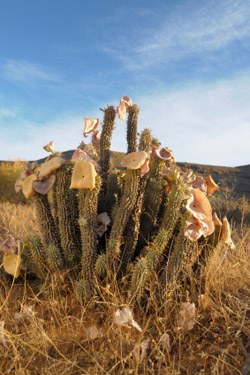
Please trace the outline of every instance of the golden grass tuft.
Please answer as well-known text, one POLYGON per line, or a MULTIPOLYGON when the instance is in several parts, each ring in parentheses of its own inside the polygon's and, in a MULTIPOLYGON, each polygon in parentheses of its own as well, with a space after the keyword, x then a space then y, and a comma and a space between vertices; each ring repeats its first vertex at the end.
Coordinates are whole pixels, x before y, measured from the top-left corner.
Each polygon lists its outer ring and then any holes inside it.
MULTIPOLYGON (((180 282, 173 284, 171 289, 164 293, 156 280, 152 276, 148 289, 148 297, 139 302, 132 299, 128 302, 126 291, 126 279, 122 280, 123 287, 119 288, 99 283, 99 297, 94 298, 87 306, 82 306, 73 291, 68 286, 62 287, 63 274, 60 281, 54 278, 50 289, 40 285, 40 281, 25 273, 16 280, 9 277, 4 279, 2 267, 0 274, 0 321, 4 321, 4 327, 0 333, 0 374, 35 375, 47 374, 54 375, 79 375, 83 374, 98 375, 114 374, 182 375, 232 375, 241 374, 246 361, 243 351, 250 352, 250 230, 245 228, 234 234, 237 239, 236 250, 230 250, 220 247, 215 250, 208 263, 197 276, 196 271, 187 271, 185 285, 180 282), (142 329, 142 333, 133 328, 116 326, 113 322, 114 313, 127 303, 135 319, 142 329), (194 327, 189 331, 184 331, 179 326, 179 314, 183 302, 195 303, 196 310, 194 327), (134 347, 148 339, 148 347, 143 360, 139 360, 140 352, 135 358, 134 347), (15 321, 15 315, 33 304, 35 309, 19 321, 15 321), (170 347, 162 345, 162 337, 169 334, 170 347), (47 293, 41 294, 42 288, 47 293)), ((23 239, 26 235, 39 234, 33 206, 4 202, 0 204, 0 241, 11 235, 18 239, 23 239)))

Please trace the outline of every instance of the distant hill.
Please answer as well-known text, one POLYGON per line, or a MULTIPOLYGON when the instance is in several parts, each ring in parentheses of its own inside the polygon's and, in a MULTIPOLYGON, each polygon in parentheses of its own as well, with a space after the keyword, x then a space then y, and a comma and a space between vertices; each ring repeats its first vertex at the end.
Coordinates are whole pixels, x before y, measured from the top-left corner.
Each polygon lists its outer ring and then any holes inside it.
MULTIPOLYGON (((211 175, 215 182, 220 184, 223 186, 233 187, 237 197, 242 197, 244 194, 250 201, 250 165, 239 166, 234 168, 233 167, 215 166, 192 163, 184 162, 177 162, 178 166, 184 171, 190 168, 196 173, 203 176, 211 175)), ((121 152, 111 151, 111 161, 114 167, 121 167, 121 161, 124 155, 125 154, 121 152)), ((67 160, 71 158, 74 150, 69 150, 62 153, 67 160)), ((45 161, 45 158, 37 160, 37 162, 41 163, 45 161)), ((5 162, 6 163, 13 164, 13 162, 5 162)), ((14 194, 14 186, 13 191, 9 192, 14 194)))
MULTIPOLYGON (((242 166, 235 167, 213 166, 193 163, 183 162, 177 162, 177 165, 184 171, 190 168, 196 173, 203 176, 211 175, 214 180, 218 183, 227 183, 227 182, 235 187, 235 193, 240 196, 244 195, 248 198, 250 198, 250 164, 242 166)), ((114 167, 120 167, 121 163, 124 153, 121 152, 111 151, 111 160, 114 167)), ((67 160, 71 158, 74 150, 64 151, 63 154, 67 160)), ((37 161, 40 163, 44 162, 45 158, 37 161)))

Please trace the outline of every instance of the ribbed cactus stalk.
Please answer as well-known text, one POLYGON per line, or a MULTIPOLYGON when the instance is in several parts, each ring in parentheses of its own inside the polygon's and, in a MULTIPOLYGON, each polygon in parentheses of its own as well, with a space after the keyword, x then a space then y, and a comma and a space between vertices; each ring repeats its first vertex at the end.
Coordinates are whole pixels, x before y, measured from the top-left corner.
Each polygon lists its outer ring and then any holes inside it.
POLYGON ((22 257, 27 267, 28 272, 35 273, 39 278, 43 279, 46 277, 48 269, 47 264, 47 259, 46 255, 45 250, 41 242, 41 240, 39 236, 26 236, 22 242, 21 249, 22 257))
POLYGON ((135 292, 135 283, 133 280, 139 279, 135 274, 142 271, 138 271, 141 267, 141 263, 144 262, 144 275, 140 279, 141 284, 137 286, 136 293, 142 293, 143 289, 146 285, 149 275, 156 269, 159 262, 160 258, 173 235, 174 230, 178 220, 181 214, 180 210, 184 199, 185 199, 185 191, 183 181, 179 178, 177 178, 171 190, 168 202, 160 228, 157 234, 154 238, 150 245, 145 249, 146 253, 144 257, 139 259, 134 268, 131 284, 130 290, 133 295, 135 292))
POLYGON ((95 264, 95 271, 97 275, 98 276, 102 278, 106 276, 108 265, 107 255, 105 254, 100 254, 97 259, 96 263, 95 264))
POLYGON ((152 147, 152 137, 151 130, 149 128, 145 128, 141 133, 139 143, 138 149, 139 151, 143 151, 147 152, 151 151, 152 147))
POLYGON ((109 266, 111 270, 116 272, 118 267, 118 262, 120 255, 120 248, 122 236, 129 218, 130 218, 132 212, 135 205, 136 200, 137 196, 139 179, 137 170, 128 169, 126 172, 126 178, 124 186, 123 194, 118 208, 117 209, 113 225, 111 231, 107 247, 108 260, 109 266))
POLYGON ((48 256, 47 254, 48 263, 50 270, 53 272, 60 274, 61 272, 64 268, 64 263, 62 255, 58 248, 54 246, 49 246, 47 250, 48 256))
POLYGON ((101 136, 100 143, 100 165, 101 169, 102 185, 99 197, 99 203, 98 201, 99 208, 99 212, 103 212, 103 204, 105 201, 106 191, 107 189, 108 173, 110 169, 110 153, 111 139, 114 127, 116 112, 113 106, 108 106, 104 111, 104 117, 101 136))
POLYGON ((62 253, 59 231, 55 224, 54 219, 51 212, 50 205, 48 200, 48 196, 37 193, 34 192, 33 197, 35 204, 36 214, 40 229, 41 235, 41 240, 44 247, 46 250, 50 246, 54 246, 58 248, 61 253, 62 253))
MULTIPOLYGON (((70 162, 60 168, 57 172, 56 197, 58 217, 58 221, 61 240, 61 245, 63 249, 65 265, 65 268, 74 269, 80 263, 81 255, 81 244, 80 231, 78 219, 79 211, 78 207, 78 203, 75 190, 69 189, 71 181, 72 171, 72 166, 70 162)), ((72 274, 74 274, 76 270, 72 270, 72 274)))
POLYGON ((138 185, 138 191, 135 204, 130 218, 127 224, 124 235, 124 244, 122 252, 123 252, 122 259, 122 264, 121 271, 124 272, 126 271, 128 263, 132 260, 136 247, 139 235, 140 227, 140 219, 142 211, 143 200, 147 181, 147 175, 139 178, 138 185))
POLYGON ((112 210, 112 209, 117 202, 118 196, 120 195, 120 191, 121 189, 119 185, 118 176, 118 171, 114 171, 108 175, 107 186, 105 201, 105 205, 103 207, 103 212, 107 212, 107 213, 111 218, 112 210))
POLYGON ((150 170, 147 185, 145 190, 143 206, 142 214, 141 219, 141 230, 142 236, 139 240, 139 248, 145 246, 145 239, 149 241, 149 238, 152 234, 153 228, 157 223, 157 219, 162 200, 163 194, 163 181, 162 172, 164 165, 164 161, 156 158, 157 157, 151 157, 150 170))
POLYGON ((157 252, 161 254, 171 238, 173 234, 176 224, 181 214, 180 210, 183 202, 186 197, 184 184, 181 178, 176 178, 175 182, 172 187, 170 192, 169 197, 162 221, 160 224, 160 228, 159 232, 155 237, 152 243, 152 249, 157 252), (163 240, 159 241, 159 238, 163 238, 163 240))
POLYGON ((97 214, 98 196, 101 186, 101 178, 97 174, 95 181, 95 187, 92 189, 80 189, 78 193, 79 199, 79 220, 81 233, 82 243, 82 256, 81 260, 82 270, 82 280, 84 281, 85 293, 85 299, 88 300, 93 296, 95 288, 94 277, 94 262, 96 254, 97 242, 97 236, 96 232, 97 224, 97 214))
POLYGON ((175 242, 174 247, 169 257, 168 261, 164 270, 161 277, 161 281, 169 286, 173 280, 177 280, 180 273, 185 266, 185 269, 190 269, 196 260, 199 254, 198 251, 198 242, 189 240, 184 234, 184 230, 185 224, 187 219, 190 214, 189 212, 185 212, 182 216, 181 221, 180 230, 175 242))
POLYGON ((127 153, 137 152, 137 125, 138 119, 139 107, 135 104, 130 107, 129 108, 129 112, 127 122, 127 145, 128 143, 127 153))

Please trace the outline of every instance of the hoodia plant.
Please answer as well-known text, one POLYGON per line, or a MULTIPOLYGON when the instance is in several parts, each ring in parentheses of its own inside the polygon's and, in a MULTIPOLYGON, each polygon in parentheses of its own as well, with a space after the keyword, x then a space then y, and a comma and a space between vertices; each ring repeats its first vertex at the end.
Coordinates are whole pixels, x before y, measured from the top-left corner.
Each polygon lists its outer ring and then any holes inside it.
POLYGON ((222 223, 213 212, 208 198, 219 188, 209 175, 206 179, 196 175, 191 171, 182 172, 178 167, 171 150, 167 147, 160 147, 159 141, 153 138, 148 127, 141 132, 137 145, 139 107, 127 97, 122 97, 118 107, 109 106, 101 110, 104 114, 102 129, 98 118, 85 118, 84 137, 94 134, 89 144, 82 142, 68 162, 60 153, 54 151, 54 145, 52 141, 43 147, 50 154, 42 165, 27 165, 16 183, 16 191, 22 190, 27 199, 34 201, 41 237, 26 237, 21 244, 21 255, 28 271, 49 283, 54 275, 60 275, 63 283, 68 283, 75 288, 78 296, 83 303, 98 295, 100 285, 118 286, 126 284, 127 297, 138 299, 150 291, 148 285, 155 277, 165 291, 174 280, 182 277, 182 270, 193 266, 202 252, 207 249, 206 254, 212 254, 217 245, 222 246, 233 247, 229 225, 225 218, 222 223), (128 148, 120 166, 112 167, 110 160, 110 148, 116 114, 123 121, 127 116, 127 136, 128 148))

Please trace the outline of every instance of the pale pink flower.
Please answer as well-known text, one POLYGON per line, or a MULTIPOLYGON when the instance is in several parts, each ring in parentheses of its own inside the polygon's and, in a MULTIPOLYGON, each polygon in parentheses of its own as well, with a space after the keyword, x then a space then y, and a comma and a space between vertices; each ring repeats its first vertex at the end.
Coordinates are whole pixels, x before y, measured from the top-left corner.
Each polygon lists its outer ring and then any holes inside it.
POLYGON ((83 137, 87 137, 87 133, 88 134, 95 131, 97 128, 99 124, 99 119, 97 118, 84 118, 85 123, 83 135, 85 136, 83 137))
POLYGON ((213 194, 213 192, 219 189, 219 187, 212 178, 210 174, 205 180, 207 185, 207 193, 208 195, 213 194))
POLYGON ((209 201, 207 197, 206 198, 206 194, 199 189, 192 189, 190 192, 190 197, 187 202, 186 207, 187 210, 192 213, 192 215, 198 219, 202 220, 205 219, 210 220, 212 217, 212 209, 209 201))
POLYGON ((181 329, 184 331, 188 331, 192 329, 194 327, 195 323, 196 308, 194 303, 187 302, 183 302, 185 303, 182 303, 182 309, 179 313, 178 319, 179 329, 181 329))
POLYGON ((45 150, 45 151, 53 153, 54 151, 54 142, 52 141, 50 142, 46 145, 42 148, 45 150))
POLYGON ((92 142, 97 145, 101 144, 100 143, 101 136, 102 132, 100 130, 96 130, 98 131, 95 131, 92 137, 92 142))
POLYGON ((231 230, 230 225, 226 217, 224 217, 222 221, 221 235, 221 239, 223 242, 229 249, 234 250, 236 247, 233 241, 232 242, 231 234, 231 230))
POLYGON ((208 225, 203 221, 198 219, 193 216, 190 216, 186 221, 184 229, 184 234, 188 239, 192 241, 196 241, 209 230, 208 225))
POLYGON ((157 146, 153 145, 152 150, 152 155, 155 157, 164 161, 168 161, 171 160, 175 161, 175 159, 173 155, 171 150, 168 148, 167 147, 163 148, 155 147, 157 146))
POLYGON ((125 120, 126 116, 126 114, 129 110, 130 109, 128 108, 132 106, 132 100, 127 96, 122 96, 120 102, 119 106, 117 108, 117 113, 120 120, 125 120))
POLYGON ((83 160, 91 162, 95 167, 97 171, 101 169, 100 168, 99 164, 84 151, 81 149, 79 148, 75 150, 72 156, 71 160, 75 162, 79 160, 83 160))

